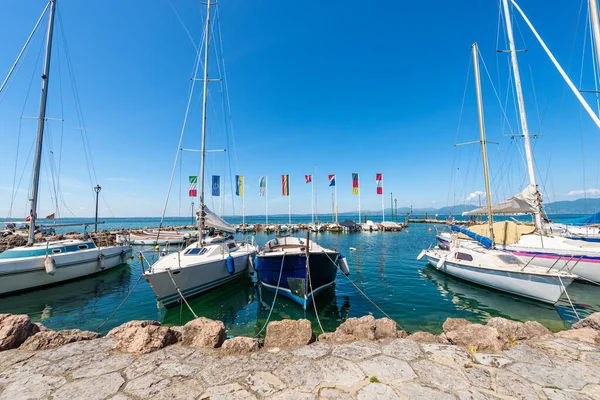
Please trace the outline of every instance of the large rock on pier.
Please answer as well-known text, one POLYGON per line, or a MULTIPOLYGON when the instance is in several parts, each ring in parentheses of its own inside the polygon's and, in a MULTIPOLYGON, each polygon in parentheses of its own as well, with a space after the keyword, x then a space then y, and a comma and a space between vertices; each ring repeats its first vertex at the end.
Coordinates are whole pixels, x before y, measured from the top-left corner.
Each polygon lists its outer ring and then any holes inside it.
POLYGON ((215 321, 204 317, 200 317, 189 322, 183 326, 182 340, 182 344, 192 347, 199 348, 216 348, 222 345, 226 338, 225 328, 223 322, 219 321, 215 321))
POLYGON ((169 328, 165 327, 161 327, 159 322, 147 320, 145 321, 131 321, 113 329, 107 334, 107 338, 115 338, 115 349, 128 353, 140 354, 152 352, 177 342, 177 334, 169 328))
POLYGON ((87 331, 83 331, 76 329, 64 330, 60 331, 46 330, 29 337, 19 348, 22 350, 35 350, 50 349, 62 346, 66 344, 84 340, 90 340, 99 338, 101 335, 95 332, 87 331))
POLYGON ((406 339, 421 343, 430 343, 445 344, 449 344, 448 340, 442 336, 437 336, 432 334, 428 332, 418 331, 406 337, 406 339))
POLYGON ((305 319, 301 319, 299 320, 291 320, 273 321, 269 323, 266 329, 266 335, 264 345, 266 347, 296 347, 309 344, 315 340, 310 320, 305 319))
POLYGON ((584 319, 572 325, 572 329, 591 328, 600 331, 600 312, 597 312, 592 314, 584 319))
POLYGON ((29 317, 25 315, 0 314, 0 351, 17 348, 31 336, 39 332, 40 328, 36 324, 32 323, 29 317))
POLYGON ((0 252, 2 252, 12 248, 17 247, 23 246, 27 244, 27 237, 17 234, 11 234, 5 237, 0 237, 0 252))
POLYGON ((221 348, 222 351, 228 354, 244 354, 260 350, 259 349, 259 342, 257 339, 246 337, 235 337, 230 339, 225 340, 221 348))
POLYGON ((465 325, 458 329, 445 333, 446 338, 453 344, 464 346, 473 350, 477 351, 500 352, 504 347, 504 342, 499 331, 495 328, 478 324, 471 324, 469 325, 465 325))
POLYGON ((447 318, 443 324, 443 332, 446 333, 457 330, 465 326, 467 326, 473 324, 469 321, 465 319, 461 318, 447 318))
POLYGON ((499 317, 489 319, 486 325, 489 327, 496 328, 500 333, 503 339, 511 343, 517 340, 526 340, 534 338, 543 337, 552 334, 549 330, 537 321, 528 321, 524 323, 510 320, 499 317))
POLYGON ((340 342, 347 342, 355 340, 380 340, 397 338, 399 333, 395 322, 388 318, 375 319, 371 314, 360 318, 349 318, 337 328, 335 332, 331 333, 325 333, 319 336, 319 341, 340 342))
POLYGON ((554 336, 556 337, 578 341, 596 345, 600 346, 600 330, 596 330, 588 327, 583 327, 585 328, 574 329, 558 332, 554 336))

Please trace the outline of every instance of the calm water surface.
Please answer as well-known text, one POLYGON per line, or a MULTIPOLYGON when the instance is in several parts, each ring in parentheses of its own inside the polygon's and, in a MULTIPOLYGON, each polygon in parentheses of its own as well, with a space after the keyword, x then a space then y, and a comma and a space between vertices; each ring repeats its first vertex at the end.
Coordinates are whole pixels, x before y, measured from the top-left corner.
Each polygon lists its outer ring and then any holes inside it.
MULTIPOLYGON (((350 279, 381 308, 404 328, 411 331, 422 330, 439 333, 444 320, 449 317, 460 317, 481 323, 495 315, 518 320, 537 320, 552 330, 564 329, 568 323, 573 322, 574 313, 566 302, 556 307, 522 299, 464 282, 441 273, 416 258, 420 251, 435 243, 435 229, 429 233, 430 225, 414 224, 406 231, 394 233, 317 234, 310 237, 323 246, 340 250, 348 259, 351 271, 350 279), (356 251, 350 252, 349 247, 355 247, 356 251)), ((0 313, 27 313, 35 322, 40 322, 53 329, 77 329, 97 330, 133 288, 142 272, 142 267, 136 256, 128 264, 91 277, 40 290, 0 298, 0 313)), ((229 335, 255 335, 265 323, 275 294, 260 288, 254 276, 242 278, 189 301, 196 315, 224 321, 229 335)), ((332 331, 348 317, 357 317, 372 313, 377 317, 383 316, 343 275, 339 274, 335 286, 317 296, 315 300, 320 321, 325 331, 332 331)), ((194 318, 187 308, 176 308, 168 311, 157 306, 155 296, 146 281, 141 279, 121 309, 98 331, 105 333, 112 328, 132 319, 155 319, 169 325, 180 325, 194 318)), ((568 289, 577 313, 584 315, 600 310, 600 287, 575 283, 568 289)), ((271 320, 306 318, 311 320, 316 332, 320 332, 313 307, 304 311, 290 300, 278 296, 271 320)), ((105 228, 158 226, 157 219, 106 219, 105 228)), ((256 244, 261 245, 274 236, 260 233, 255 236, 256 244)), ((179 219, 169 219, 166 224, 181 225, 190 222, 189 218, 179 219)), ((286 223, 288 218, 273 217, 270 222, 286 223)), ((134 253, 142 249, 134 246, 134 253)))

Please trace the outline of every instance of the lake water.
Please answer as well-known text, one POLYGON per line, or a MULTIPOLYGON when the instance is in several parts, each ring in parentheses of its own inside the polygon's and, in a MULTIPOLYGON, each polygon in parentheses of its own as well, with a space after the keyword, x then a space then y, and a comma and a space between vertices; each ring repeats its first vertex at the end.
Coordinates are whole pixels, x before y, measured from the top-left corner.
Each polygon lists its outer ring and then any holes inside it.
MULTIPOLYGON (((423 261, 415 261, 418 253, 436 242, 434 225, 414 224, 402 232, 337 234, 324 233, 310 236, 325 247, 338 249, 347 257, 351 271, 350 278, 374 302, 401 326, 410 331, 422 330, 439 333, 444 320, 449 317, 460 317, 476 322, 483 322, 492 317, 499 316, 516 320, 537 320, 552 330, 564 329, 574 321, 574 313, 565 301, 556 307, 531 301, 474 285, 445 275, 423 261)), ((52 329, 77 329, 96 330, 126 297, 142 273, 142 266, 135 256, 128 264, 94 276, 43 289, 0 298, 0 313, 28 314, 35 322, 40 322, 52 329)), ((196 315, 224 321, 229 335, 254 335, 263 327, 275 295, 261 288, 253 277, 244 277, 189 301, 196 315)), ((343 275, 339 274, 335 286, 317 296, 315 300, 320 320, 325 331, 332 331, 348 317, 358 317, 371 313, 378 318, 383 316, 343 275)), ((166 310, 157 306, 155 295, 146 281, 141 279, 123 306, 99 331, 105 333, 112 328, 132 319, 154 319, 170 325, 181 325, 194 317, 185 307, 166 310)), ((573 283, 569 288, 569 294, 579 314, 584 316, 600 309, 600 287, 586 284, 573 283)), ((315 331, 320 333, 314 308, 304 311, 289 299, 278 296, 271 320, 307 318, 312 321, 315 331)), ((135 219, 106 219, 102 228, 110 229, 158 226, 158 220, 151 218, 135 219)), ((167 225, 190 224, 190 218, 172 218, 165 221, 167 225)), ((254 236, 259 246, 275 236, 259 233, 254 236)), ((287 223, 287 217, 271 217, 269 223, 287 223)), ((248 217, 249 223, 264 222, 262 218, 248 217)), ((293 217, 293 222, 307 222, 307 217, 293 217)), ((134 246, 134 255, 143 248, 134 246)), ((230 222, 237 223, 237 217, 230 222)))

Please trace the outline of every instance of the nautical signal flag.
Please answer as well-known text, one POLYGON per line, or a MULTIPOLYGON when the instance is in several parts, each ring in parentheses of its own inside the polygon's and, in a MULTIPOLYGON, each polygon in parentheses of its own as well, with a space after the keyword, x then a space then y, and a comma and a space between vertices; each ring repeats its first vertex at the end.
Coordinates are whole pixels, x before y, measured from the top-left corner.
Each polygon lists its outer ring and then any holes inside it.
POLYGON ((216 197, 220 196, 220 176, 214 175, 212 177, 212 196, 214 196, 216 197))
POLYGON ((240 175, 236 175, 236 195, 242 197, 244 196, 244 176, 240 175))
POLYGON ((376 173, 376 188, 378 196, 383 194, 383 184, 382 173, 376 173))
POLYGON ((352 173, 352 194, 357 195, 359 194, 359 174, 357 173, 352 173))
POLYGON ((265 176, 260 176, 259 179, 259 196, 264 196, 266 195, 267 183, 267 177, 265 176))
POLYGON ((55 219, 55 213, 53 213, 51 214, 46 216, 45 219, 55 219))
POLYGON ((306 184, 310 183, 311 181, 312 183, 312 175, 305 175, 306 184))
POLYGON ((189 197, 196 197, 197 195, 197 183, 198 177, 196 176, 189 176, 189 185, 190 183, 189 192, 189 197))
POLYGON ((289 196, 289 175, 282 175, 282 196, 289 196))
POLYGON ((331 174, 328 176, 329 182, 329 186, 332 187, 336 186, 335 179, 335 174, 331 174))

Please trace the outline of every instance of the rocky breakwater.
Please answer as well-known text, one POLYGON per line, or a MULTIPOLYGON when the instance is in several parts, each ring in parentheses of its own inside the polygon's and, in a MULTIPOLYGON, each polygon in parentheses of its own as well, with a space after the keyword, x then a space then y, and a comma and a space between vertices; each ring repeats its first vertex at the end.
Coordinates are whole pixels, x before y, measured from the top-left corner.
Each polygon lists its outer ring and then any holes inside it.
MULTIPOLYGON (((0 238, 0 252, 16 247, 26 246, 27 242, 27 237, 20 234, 10 234, 0 238)), ((104 230, 93 233, 89 233, 87 237, 93 240, 96 245, 101 246, 112 246, 116 244, 116 235, 107 230, 104 230)), ((70 232, 65 234, 58 234, 50 236, 46 236, 40 233, 35 235, 35 241, 39 243, 41 242, 52 241, 67 239, 75 239, 84 240, 84 235, 77 232, 70 232)))
POLYGON ((0 389, 0 399, 168 399, 359 399, 600 399, 600 312, 576 324, 571 330, 552 334, 537 323, 521 323, 499 318, 492 319, 485 325, 474 324, 462 319, 447 319, 441 335, 400 332, 392 320, 369 317, 347 319, 335 332, 322 334, 316 340, 308 320, 272 322, 268 325, 264 344, 253 338, 240 337, 227 339, 222 322, 199 318, 181 327, 165 327, 154 321, 132 321, 116 328, 100 339, 94 332, 72 331, 54 332, 30 321, 26 316, 0 315, 0 389))

